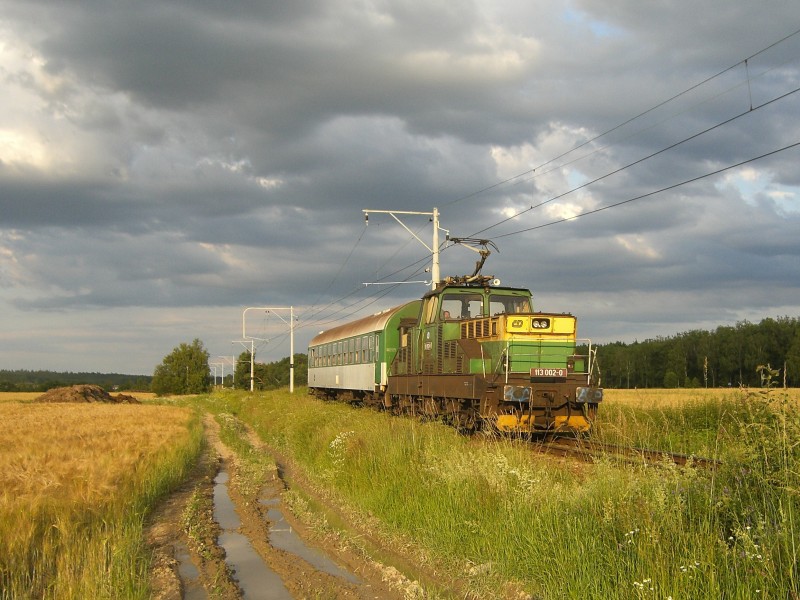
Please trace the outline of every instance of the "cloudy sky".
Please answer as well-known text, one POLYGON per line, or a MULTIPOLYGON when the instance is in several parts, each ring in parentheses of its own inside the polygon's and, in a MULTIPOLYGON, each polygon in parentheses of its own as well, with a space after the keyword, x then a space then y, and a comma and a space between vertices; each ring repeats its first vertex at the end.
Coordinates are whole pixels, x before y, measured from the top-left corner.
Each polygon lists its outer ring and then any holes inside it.
MULTIPOLYGON (((178 344, 200 338, 214 358, 240 353, 244 307, 295 307, 297 352, 321 329, 422 295, 426 284, 362 285, 366 283, 428 280, 429 252, 388 214, 375 212, 366 227, 363 210, 441 212, 441 227, 454 236, 491 238, 497 246, 484 271, 509 284, 533 289, 537 309, 578 314, 580 333, 598 342, 641 339, 783 315, 800 317, 800 95, 800 3, 787 0, 710 0, 699 3, 629 0, 321 0, 212 2, 208 0, 0 0, 0 367, 147 374, 178 344)), ((288 355, 288 311, 248 311, 246 334, 258 338, 258 358, 275 361, 288 355)), ((441 252, 442 275, 471 273, 477 254, 447 243, 441 252)), ((407 215, 402 222, 430 246, 433 232, 428 217, 407 215)))

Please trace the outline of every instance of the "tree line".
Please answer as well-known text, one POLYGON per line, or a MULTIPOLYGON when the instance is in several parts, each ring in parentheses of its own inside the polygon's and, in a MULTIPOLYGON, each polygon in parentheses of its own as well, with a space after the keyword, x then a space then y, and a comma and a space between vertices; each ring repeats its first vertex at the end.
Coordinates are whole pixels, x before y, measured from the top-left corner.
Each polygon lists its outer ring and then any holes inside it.
POLYGON ((150 389, 151 376, 110 373, 109 374, 90 372, 57 372, 45 370, 10 370, 0 369, 0 392, 45 392, 51 389, 80 384, 93 384, 98 385, 108 390, 133 391, 146 391, 150 389))
POLYGON ((777 384, 792 387, 800 386, 800 321, 795 317, 765 318, 757 324, 746 321, 739 322, 734 326, 721 326, 712 331, 694 330, 678 334, 672 337, 661 337, 630 343, 616 342, 597 346, 597 364, 600 370, 601 385, 608 388, 701 387, 757 386, 761 383, 758 367, 768 365, 779 371, 777 384))

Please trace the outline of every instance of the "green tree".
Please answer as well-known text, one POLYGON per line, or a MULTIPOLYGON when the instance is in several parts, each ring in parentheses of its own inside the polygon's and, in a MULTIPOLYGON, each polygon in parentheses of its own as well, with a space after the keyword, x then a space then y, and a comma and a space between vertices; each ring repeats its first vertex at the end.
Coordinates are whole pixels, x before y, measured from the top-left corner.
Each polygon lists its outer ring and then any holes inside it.
MULTIPOLYGON (((277 362, 265 363, 254 362, 253 368, 254 390, 268 390, 288 386, 290 375, 290 367, 289 358, 285 357, 277 362)), ((239 355, 236 368, 235 381, 235 387, 242 389, 250 389, 250 351, 244 351, 239 355)), ((294 373, 294 380, 295 386, 303 386, 307 384, 307 354, 295 354, 294 373)))
POLYGON ((664 378, 664 387, 669 389, 676 388, 680 387, 680 382, 678 374, 673 371, 666 371, 664 378))
POLYGON ((207 392, 210 388, 210 369, 208 362, 210 356, 200 339, 196 339, 190 344, 182 343, 169 354, 163 360, 155 369, 151 386, 151 390, 159 396, 170 394, 193 394, 207 392))
POLYGON ((249 351, 244 351, 238 356, 236 364, 234 379, 234 388, 250 390, 250 363, 251 359, 249 351))
POLYGON ((787 380, 790 385, 800 385, 800 329, 799 327, 787 352, 786 362, 787 372, 787 380))

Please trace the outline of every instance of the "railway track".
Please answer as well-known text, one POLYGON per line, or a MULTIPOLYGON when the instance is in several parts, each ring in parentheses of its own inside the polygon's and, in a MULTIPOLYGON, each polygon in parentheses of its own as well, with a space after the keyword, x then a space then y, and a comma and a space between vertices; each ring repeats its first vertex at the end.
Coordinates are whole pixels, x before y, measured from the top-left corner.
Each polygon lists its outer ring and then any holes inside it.
POLYGON ((628 462, 644 462, 654 465, 659 465, 671 463, 680 466, 690 465, 699 468, 710 470, 716 469, 721 463, 714 459, 658 450, 602 443, 588 439, 561 437, 538 442, 534 445, 539 453, 573 457, 581 460, 590 461, 602 456, 610 456, 628 462))

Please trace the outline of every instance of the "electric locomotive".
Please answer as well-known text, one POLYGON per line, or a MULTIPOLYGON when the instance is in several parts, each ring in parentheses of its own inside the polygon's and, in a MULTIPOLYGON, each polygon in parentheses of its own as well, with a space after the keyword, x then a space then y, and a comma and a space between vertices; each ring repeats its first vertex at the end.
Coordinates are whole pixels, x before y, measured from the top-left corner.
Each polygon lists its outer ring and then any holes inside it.
POLYGON ((570 314, 533 312, 531 292, 526 289, 501 286, 499 280, 475 274, 446 279, 421 298, 321 333, 311 340, 308 351, 308 383, 311 393, 321 398, 345 400, 389 410, 445 419, 460 428, 472 430, 487 426, 502 431, 523 433, 589 430, 604 393, 594 378, 594 351, 590 340, 577 339, 577 318, 570 314))

